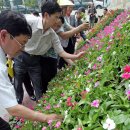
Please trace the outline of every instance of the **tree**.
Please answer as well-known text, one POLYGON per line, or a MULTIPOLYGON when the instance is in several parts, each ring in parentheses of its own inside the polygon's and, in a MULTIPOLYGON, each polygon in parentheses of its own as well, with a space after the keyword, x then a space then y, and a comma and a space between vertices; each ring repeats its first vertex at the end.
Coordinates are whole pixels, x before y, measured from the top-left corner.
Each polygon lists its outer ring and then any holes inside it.
POLYGON ((38 7, 38 5, 37 0, 24 0, 25 6, 32 7, 38 7))

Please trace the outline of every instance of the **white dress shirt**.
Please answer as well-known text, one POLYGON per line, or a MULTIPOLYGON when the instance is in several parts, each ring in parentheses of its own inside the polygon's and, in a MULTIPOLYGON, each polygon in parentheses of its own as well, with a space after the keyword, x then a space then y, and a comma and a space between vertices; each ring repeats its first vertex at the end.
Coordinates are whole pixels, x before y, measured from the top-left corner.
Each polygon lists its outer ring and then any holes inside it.
POLYGON ((44 31, 44 28, 42 22, 42 18, 33 16, 32 17, 30 20, 27 16, 26 18, 29 24, 31 25, 33 32, 31 39, 28 41, 25 47, 25 52, 26 52, 33 55, 43 55, 52 47, 54 48, 55 52, 59 54, 59 53, 63 52, 63 47, 62 47, 59 39, 57 35, 53 29, 51 28, 50 28, 46 31, 44 31))
MULTIPOLYGON (((18 104, 16 98, 14 88, 12 84, 11 85, 10 81, 8 77, 8 74, 6 64, 6 58, 5 54, 0 46, 0 114, 3 110, 3 109, 7 108, 12 107, 18 104)), ((1 118, 1 113, 0 116, 1 118)))

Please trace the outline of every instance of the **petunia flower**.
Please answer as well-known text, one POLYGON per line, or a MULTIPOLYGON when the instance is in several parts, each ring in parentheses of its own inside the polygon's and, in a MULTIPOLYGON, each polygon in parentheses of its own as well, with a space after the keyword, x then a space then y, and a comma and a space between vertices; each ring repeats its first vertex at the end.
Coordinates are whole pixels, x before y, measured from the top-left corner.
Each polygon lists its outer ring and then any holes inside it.
POLYGON ((98 108, 99 106, 99 100, 94 100, 91 104, 92 107, 94 107, 98 108))
POLYGON ((105 123, 103 124, 103 128, 109 130, 114 130, 116 127, 116 125, 112 119, 108 118, 107 118, 105 123))
POLYGON ((92 68, 94 70, 98 69, 97 68, 97 65, 95 63, 92 68))
POLYGON ((127 90, 126 93, 127 96, 130 101, 130 90, 127 90))
POLYGON ((130 77, 130 73, 123 73, 121 77, 125 79, 129 79, 130 77))
POLYGON ((99 83, 101 82, 97 81, 94 86, 95 87, 99 86, 101 84, 99 83))
POLYGON ((104 56, 100 55, 102 56, 97 57, 97 61, 101 62, 102 61, 102 57, 104 56))
POLYGON ((43 126, 42 130, 46 130, 48 128, 44 127, 43 126))
POLYGON ((125 73, 130 73, 130 65, 126 65, 123 70, 124 70, 125 73))
POLYGON ((46 110, 50 110, 51 108, 50 104, 45 107, 46 110))
POLYGON ((50 120, 47 122, 50 127, 53 121, 51 120, 50 120))
POLYGON ((59 121, 58 121, 55 126, 55 128, 59 128, 61 126, 61 122, 59 121))

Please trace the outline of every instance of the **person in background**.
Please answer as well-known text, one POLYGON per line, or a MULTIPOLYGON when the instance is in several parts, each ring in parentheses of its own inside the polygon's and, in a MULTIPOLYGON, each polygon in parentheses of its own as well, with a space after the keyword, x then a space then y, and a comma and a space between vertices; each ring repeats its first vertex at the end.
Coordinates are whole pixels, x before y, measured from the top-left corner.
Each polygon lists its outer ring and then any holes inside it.
MULTIPOLYGON (((75 35, 76 34, 77 34, 82 31, 89 28, 89 24, 85 23, 84 23, 77 27, 73 27, 69 24, 65 18, 64 19, 64 23, 61 28, 57 31, 58 36, 61 37, 64 42, 62 42, 62 45, 65 51, 69 52, 67 51, 71 51, 69 50, 71 49, 67 50, 69 49, 67 48, 69 45, 69 38, 75 35)), ((68 5, 69 6, 74 6, 74 5, 71 1, 67 0, 58 0, 58 2, 62 9, 62 16, 65 17, 66 15, 68 5)), ((58 67, 60 70, 63 66, 64 68, 67 63, 64 61, 64 59, 60 57, 58 63, 59 61, 58 66, 58 67)), ((72 51, 74 52, 74 48, 73 50, 71 50, 72 51)))
POLYGON ((91 28, 95 25, 96 15, 97 12, 95 7, 93 2, 92 4, 91 2, 90 7, 88 10, 89 20, 90 24, 90 28, 91 28))
POLYGON ((39 17, 40 16, 38 11, 34 11, 33 14, 34 16, 39 17))
MULTIPOLYGON (((84 7, 80 7, 77 11, 76 13, 76 17, 75 24, 76 27, 82 24, 83 23, 82 20, 83 16, 84 18, 85 12, 85 8, 84 7)), ((84 40, 86 40, 86 36, 83 30, 82 32, 81 30, 80 35, 83 39, 84 40)))
POLYGON ((104 8, 103 12, 103 16, 104 16, 108 13, 108 9, 106 8, 104 8))
MULTIPOLYGON (((25 45, 29 38, 31 38, 32 34, 32 31, 30 26, 27 22, 25 18, 22 14, 11 11, 4 11, 0 13, 0 98, 1 96, 0 105, 0 111, 3 111, 3 109, 6 109, 9 114, 13 116, 16 116, 28 119, 34 121, 44 122, 48 122, 50 120, 62 120, 62 116, 54 114, 44 114, 39 112, 33 111, 23 106, 18 104, 15 95, 14 88, 11 83, 8 77, 6 62, 6 55, 8 55, 12 58, 16 55, 21 51, 22 51, 25 45)), ((3 120, 0 114, 0 130, 11 130, 11 129, 8 123, 3 120)))

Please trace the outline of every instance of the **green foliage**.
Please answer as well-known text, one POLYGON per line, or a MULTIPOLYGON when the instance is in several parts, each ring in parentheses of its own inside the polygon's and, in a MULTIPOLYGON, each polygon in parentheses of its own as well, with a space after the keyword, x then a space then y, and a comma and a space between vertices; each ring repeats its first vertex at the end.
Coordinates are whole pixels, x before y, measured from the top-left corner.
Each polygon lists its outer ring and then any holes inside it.
MULTIPOLYGON (((36 110, 40 111, 44 113, 54 113, 61 114, 65 116, 65 118, 59 129, 62 130, 77 130, 78 127, 80 127, 84 130, 103 130, 102 126, 108 115, 112 119, 113 119, 116 124, 116 130, 129 130, 130 122, 130 102, 125 94, 126 88, 128 88, 130 81, 122 79, 121 75, 123 71, 122 69, 126 64, 130 64, 130 20, 121 28, 117 28, 114 34, 114 39, 110 42, 109 36, 102 39, 105 44, 102 47, 99 52, 98 46, 96 46, 87 50, 86 55, 81 59, 77 61, 76 65, 69 68, 67 68, 60 72, 58 74, 50 83, 48 92, 43 97, 40 101, 36 108, 36 110), (99 100, 99 107, 92 107, 91 104, 95 100, 99 100), (68 107, 67 103, 68 97, 71 97, 71 101, 72 105, 68 107), (83 95, 82 92, 87 88, 91 90, 83 95), (51 109, 45 110, 47 105, 50 105, 51 109), (89 69, 92 73, 86 74, 86 73, 89 69), (98 57, 102 57, 100 62, 97 59, 98 57), (107 50, 107 48, 109 45, 111 49, 107 50), (59 107, 55 107, 58 103, 59 107), (98 82, 98 85, 95 84, 98 82)), ((22 129, 23 130, 41 130, 43 126, 47 126, 47 130, 52 130, 50 129, 56 130, 55 125, 55 121, 51 129, 47 123, 34 123, 27 121, 22 129)))

